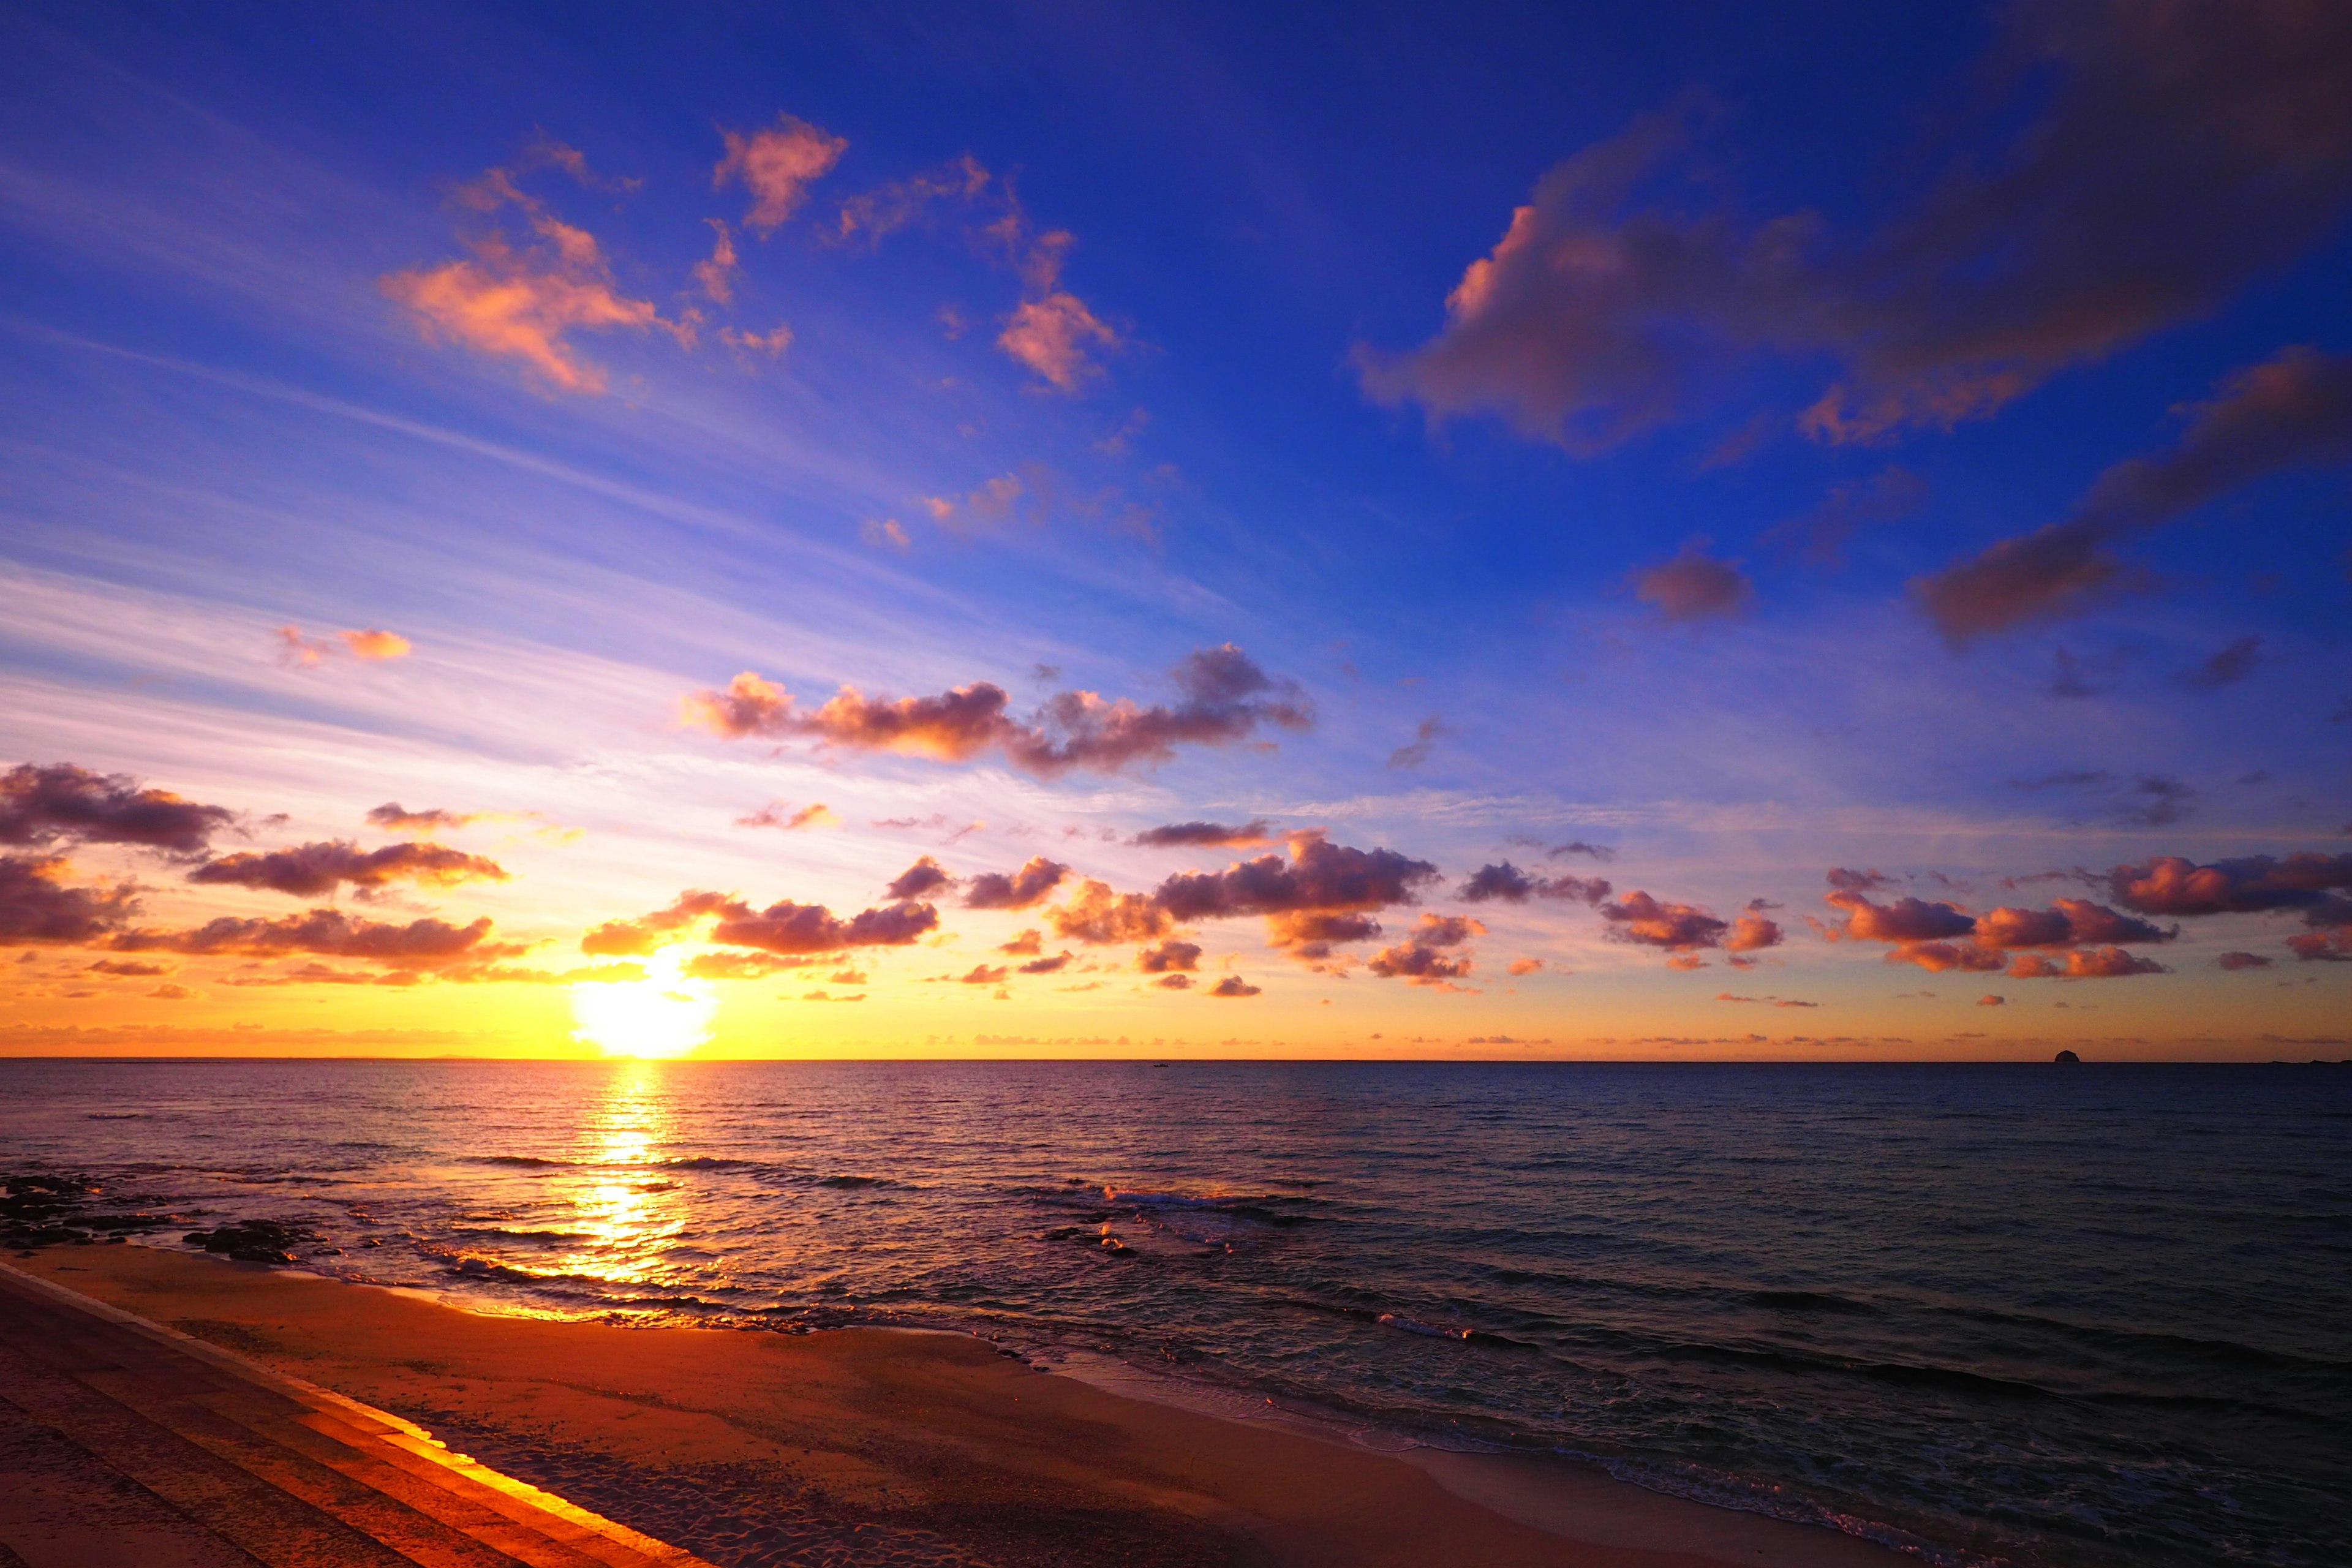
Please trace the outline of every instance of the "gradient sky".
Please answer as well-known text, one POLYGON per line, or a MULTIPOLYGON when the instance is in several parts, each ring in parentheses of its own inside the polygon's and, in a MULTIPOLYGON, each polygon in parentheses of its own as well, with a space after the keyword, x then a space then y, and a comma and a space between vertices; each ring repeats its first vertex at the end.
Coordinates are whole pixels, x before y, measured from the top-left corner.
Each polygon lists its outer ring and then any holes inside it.
POLYGON ((951 7, 59 5, 0 7, 1 1053, 537 1054, 684 1047, 717 1055, 1315 1055, 2295 1058, 2347 1055, 2352 935, 2352 11, 2328 1, 2021 6, 951 7))

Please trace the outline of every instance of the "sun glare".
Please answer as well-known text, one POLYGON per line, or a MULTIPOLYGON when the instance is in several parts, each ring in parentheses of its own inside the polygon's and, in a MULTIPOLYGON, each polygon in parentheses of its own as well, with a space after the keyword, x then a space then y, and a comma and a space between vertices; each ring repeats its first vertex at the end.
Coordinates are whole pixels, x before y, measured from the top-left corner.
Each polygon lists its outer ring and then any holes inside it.
POLYGON ((673 1058, 688 1053, 708 1039, 718 1003, 708 982, 685 977, 677 950, 660 952, 646 963, 646 977, 635 981, 576 983, 572 988, 575 1040, 595 1046, 608 1057, 673 1058))

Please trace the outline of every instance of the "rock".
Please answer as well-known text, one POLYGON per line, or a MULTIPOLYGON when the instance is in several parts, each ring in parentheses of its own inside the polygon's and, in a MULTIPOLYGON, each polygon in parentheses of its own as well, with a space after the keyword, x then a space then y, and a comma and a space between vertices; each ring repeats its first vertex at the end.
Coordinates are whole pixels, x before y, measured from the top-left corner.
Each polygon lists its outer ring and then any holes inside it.
POLYGON ((2062 1049, 2056 1053, 2053 1059, 2055 1063, 2063 1065, 2080 1065, 2081 1059, 2075 1052, 2070 1049, 2062 1049))
POLYGON ((211 1229, 185 1233, 184 1240, 208 1252, 223 1254, 235 1260, 271 1264, 292 1264, 299 1260, 291 1248, 297 1244, 318 1242, 324 1239, 303 1228, 266 1220, 253 1220, 211 1229))

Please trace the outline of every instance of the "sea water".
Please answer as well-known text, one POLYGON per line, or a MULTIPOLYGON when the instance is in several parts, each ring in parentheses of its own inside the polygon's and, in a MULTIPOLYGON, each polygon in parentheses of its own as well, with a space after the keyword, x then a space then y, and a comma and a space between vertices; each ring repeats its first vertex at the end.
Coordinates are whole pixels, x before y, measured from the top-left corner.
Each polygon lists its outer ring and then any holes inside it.
POLYGON ((89 1173, 118 1200, 169 1207, 193 1225, 265 1217, 314 1231, 303 1266, 352 1279, 424 1288, 486 1308, 788 1331, 866 1321, 966 1328, 1049 1366, 1124 1365, 1237 1405, 1307 1412, 1376 1442, 1559 1451, 1656 1489, 1860 1533, 1947 1563, 2339 1566, 2352 1560, 2352 1068, 1144 1063, 289 1062, 0 1060, 0 1170, 89 1173))

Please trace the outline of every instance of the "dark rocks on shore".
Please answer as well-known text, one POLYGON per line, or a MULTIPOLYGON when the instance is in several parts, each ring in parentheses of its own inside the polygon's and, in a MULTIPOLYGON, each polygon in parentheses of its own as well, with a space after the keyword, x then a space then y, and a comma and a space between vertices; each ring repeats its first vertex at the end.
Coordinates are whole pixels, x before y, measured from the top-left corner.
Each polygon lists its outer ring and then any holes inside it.
POLYGON ((142 1212, 92 1214, 83 1212, 104 1195, 103 1184, 90 1176, 69 1173, 22 1173, 6 1177, 0 1199, 0 1246, 22 1251, 52 1246, 83 1244, 159 1229, 173 1223, 174 1215, 142 1212))
POLYGON ((300 1227, 266 1220, 250 1220, 209 1230, 191 1231, 182 1239, 212 1253, 221 1253, 235 1260, 271 1264, 292 1264, 299 1260, 293 1249, 296 1245, 317 1243, 323 1239, 315 1233, 300 1227))

